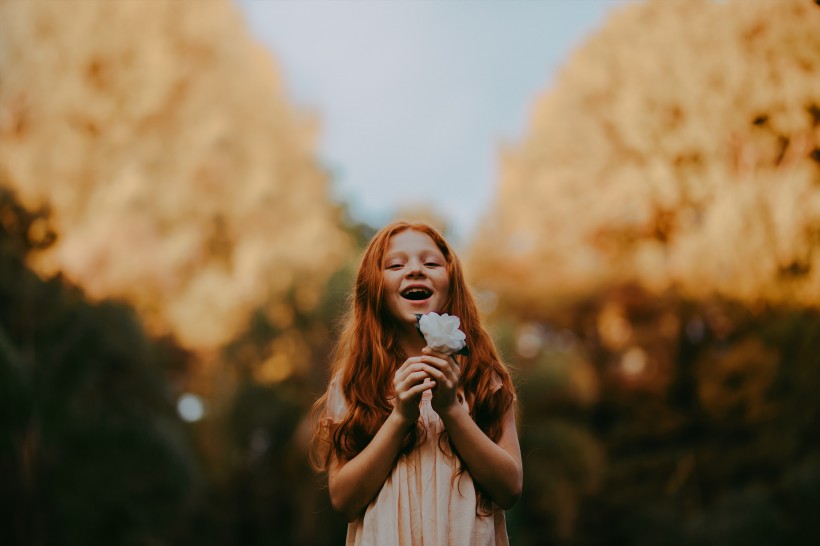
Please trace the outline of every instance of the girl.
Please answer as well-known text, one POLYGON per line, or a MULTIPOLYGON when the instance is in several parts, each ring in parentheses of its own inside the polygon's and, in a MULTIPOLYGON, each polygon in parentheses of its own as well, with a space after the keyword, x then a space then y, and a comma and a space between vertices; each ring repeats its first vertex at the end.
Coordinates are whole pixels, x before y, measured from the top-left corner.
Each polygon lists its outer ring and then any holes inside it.
POLYGON ((512 381, 478 315, 475 302, 465 282, 459 260, 442 236, 427 224, 396 222, 380 230, 367 245, 357 274, 351 309, 336 349, 328 391, 316 402, 313 453, 318 468, 327 472, 332 507, 348 519, 347 545, 393 546, 508 545, 503 509, 513 506, 522 488, 522 463, 515 422, 515 395, 512 381), (470 355, 454 357, 430 348, 417 330, 417 316, 433 312, 459 316, 470 355))

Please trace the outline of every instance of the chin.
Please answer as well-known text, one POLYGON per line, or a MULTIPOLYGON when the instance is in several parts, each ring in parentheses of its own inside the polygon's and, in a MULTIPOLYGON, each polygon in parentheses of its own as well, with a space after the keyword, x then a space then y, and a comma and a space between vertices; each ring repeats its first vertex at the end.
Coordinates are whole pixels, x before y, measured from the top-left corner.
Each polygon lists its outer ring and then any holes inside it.
POLYGON ((399 315, 400 319, 399 322, 415 325, 417 323, 417 319, 416 315, 423 315, 428 313, 429 311, 425 309, 421 309, 415 310, 412 309, 401 312, 399 315))
POLYGON ((407 312, 407 313, 403 315, 405 316, 407 321, 415 323, 417 319, 416 315, 423 315, 427 313, 428 311, 421 309, 423 310, 411 310, 407 312))
POLYGON ((440 307, 437 302, 431 301, 427 301, 417 304, 409 304, 404 300, 400 300, 393 308, 392 314, 396 317, 401 317, 399 322, 405 322, 415 325, 417 320, 416 315, 423 315, 432 312, 437 312, 440 307))

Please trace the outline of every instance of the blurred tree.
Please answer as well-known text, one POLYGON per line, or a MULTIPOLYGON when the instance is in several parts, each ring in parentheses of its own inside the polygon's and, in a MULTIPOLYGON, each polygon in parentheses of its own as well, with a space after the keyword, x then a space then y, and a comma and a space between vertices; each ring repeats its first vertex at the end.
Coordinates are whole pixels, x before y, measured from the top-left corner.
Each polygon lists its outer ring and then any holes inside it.
MULTIPOLYGON (((151 362, 164 377, 156 387, 168 390, 155 405, 109 391, 111 397, 96 401, 100 414, 114 416, 107 404, 146 420, 146 429, 169 435, 165 445, 196 449, 177 476, 181 487, 157 502, 136 493, 123 518, 141 518, 144 523, 122 524, 131 531, 118 541, 169 542, 177 544, 330 543, 339 535, 338 525, 315 526, 308 518, 329 504, 304 461, 305 413, 326 382, 326 359, 331 347, 333 322, 348 291, 351 243, 368 236, 369 227, 353 223, 328 196, 328 174, 315 156, 318 119, 291 106, 274 62, 251 38, 231 0, 158 0, 146 3, 68 0, 56 3, 0 1, 0 171, 28 210, 50 210, 49 223, 61 236, 26 256, 27 276, 60 276, 44 283, 57 291, 76 283, 83 291, 65 288, 86 319, 66 318, 66 338, 42 339, 41 354, 120 336, 130 359, 121 364, 129 369, 151 362), (199 395, 205 403, 205 418, 180 430, 156 425, 153 419, 187 390, 199 395), (172 525, 161 528, 143 513, 162 508, 172 525), (145 341, 140 321, 152 336, 166 336, 164 342, 145 341), (107 325, 96 323, 99 313, 109 314, 107 325), (124 304, 91 302, 115 297, 124 304)), ((83 522, 88 544, 106 538, 74 483, 54 512, 67 520, 49 527, 60 531, 83 522)), ((102 453, 119 428, 79 415, 75 424, 102 453)), ((78 457, 61 459, 61 471, 75 468, 79 478, 116 466, 119 456, 112 447, 109 464, 86 463, 78 457)), ((141 459, 157 473, 143 478, 135 467, 134 484, 166 479, 166 468, 157 453, 141 459)), ((73 401, 73 384, 61 384, 42 396, 57 409, 73 401)), ((102 381, 104 367, 89 356, 81 385, 102 381)), ((65 295, 42 304, 41 316, 60 315, 65 295)), ((100 490, 86 496, 101 501, 106 480, 94 481, 100 490)), ((137 429, 122 434, 137 439, 148 432, 137 429)), ((7 285, 12 293, 22 285, 12 278, 7 285)), ((32 233, 43 231, 45 223, 33 223, 32 233)))
POLYGON ((519 339, 505 342, 518 371, 521 412, 521 438, 526 474, 525 494, 510 516, 511 534, 518 544, 602 545, 616 543, 645 545, 756 544, 814 544, 820 537, 820 526, 813 515, 820 509, 820 437, 814 432, 820 429, 820 315, 817 311, 778 307, 751 309, 737 302, 722 300, 696 301, 669 294, 660 297, 634 284, 596 294, 580 303, 533 317, 513 330, 519 339))
MULTIPOLYGON (((325 476, 316 476, 308 464, 307 449, 311 433, 309 408, 327 386, 330 353, 352 289, 356 266, 352 254, 329 278, 317 301, 304 305, 297 290, 292 290, 276 301, 262 302, 244 331, 225 347, 219 359, 234 377, 230 382, 237 387, 228 393, 223 415, 216 417, 211 424, 216 441, 210 455, 216 470, 210 481, 222 484, 224 514, 233 533, 222 543, 253 544, 300 544, 318 546, 338 544, 344 540, 347 522, 330 507, 325 476)), ((373 228, 347 217, 343 227, 350 238, 361 249, 374 233, 373 228)))
POLYGON ((814 0, 665 2, 658 0, 623 5, 572 57, 536 107, 530 128, 522 143, 505 150, 499 201, 475 240, 468 263, 472 278, 495 303, 493 314, 508 334, 507 352, 518 371, 526 483, 522 502, 511 512, 510 531, 518 544, 604 545, 813 544, 820 538, 818 488, 820 349, 820 293, 820 59, 820 9, 814 0))
POLYGON ((139 544, 167 542, 173 538, 196 486, 198 466, 183 427, 174 410, 175 392, 168 379, 186 365, 185 354, 170 342, 149 342, 132 310, 111 300, 90 304, 82 292, 59 277, 44 281, 25 264, 29 252, 44 249, 55 240, 46 210, 26 211, 9 190, 0 187, 0 480, 4 484, 0 491, 0 544, 38 545, 139 544))
MULTIPOLYGON (((179 544, 330 543, 340 535, 331 513, 327 525, 318 527, 306 518, 330 507, 304 461, 304 415, 326 380, 326 363, 342 292, 346 295, 351 245, 370 230, 352 221, 327 196, 328 174, 314 155, 318 119, 291 106, 273 59, 251 39, 236 7, 228 0, 158 0, 147 3, 69 0, 60 3, 0 2, 0 171, 28 210, 50 210, 48 225, 61 236, 24 252, 26 276, 52 287, 54 302, 39 302, 37 321, 53 315, 65 331, 48 326, 54 336, 28 341, 37 355, 69 350, 84 372, 68 374, 80 383, 66 383, 40 393, 43 403, 68 418, 64 405, 77 406, 72 389, 106 387, 102 394, 80 398, 118 426, 77 415, 68 439, 52 448, 64 476, 58 512, 66 520, 31 526, 85 537, 86 542, 168 542, 179 544), (129 379, 137 393, 131 398, 108 386, 108 360, 94 365, 96 350, 119 362, 118 350, 126 351, 122 365, 130 374, 151 362, 147 375, 164 393, 156 403, 138 399, 151 390, 129 379), (142 465, 82 492, 81 483, 125 461, 111 442, 142 442, 156 428, 155 453, 143 452, 140 462, 157 474, 142 476, 142 465), (206 418, 181 429, 168 408, 186 390, 199 395, 205 404, 206 418), (154 503, 151 483, 163 481, 176 449, 186 454, 166 495, 154 503), (100 452, 110 463, 78 460, 83 449, 100 452), (154 336, 166 336, 164 342, 146 341, 140 323, 154 336), (104 512, 122 510, 122 527, 104 512), (119 507, 117 496, 130 494, 134 503, 119 507), (157 424, 153 415, 158 412, 175 424, 157 424), (123 534, 119 538, 100 530, 105 524, 123 534), (130 480, 146 489, 129 492, 130 480), (153 521, 155 509, 168 520, 153 521), (130 419, 144 419, 144 431, 130 419), (118 491, 103 490, 109 481, 118 491)), ((8 403, 15 406, 33 403, 23 393, 35 388, 12 373, 8 385, 23 381, 8 403)), ((24 285, 16 276, 4 284, 13 295, 24 285)), ((17 440, 9 453, 28 452, 29 441, 17 440)), ((30 231, 45 236, 45 222, 36 217, 30 231)), ((38 480, 51 467, 37 466, 38 480)))
POLYGON ((349 241, 341 228, 341 211, 328 196, 328 174, 315 157, 318 119, 291 106, 273 60, 251 37, 231 0, 153 0, 147 3, 98 0, 67 0, 59 2, 1 2, 0 9, 0 166, 26 206, 36 208, 48 202, 60 240, 31 261, 36 270, 48 274, 58 271, 82 286, 90 297, 120 297, 132 303, 153 333, 173 333, 187 348, 215 350, 241 332, 260 300, 274 301, 296 287, 305 299, 316 298, 326 279, 349 252, 349 241))
POLYGON ((677 2, 651 1, 621 6, 598 32, 573 54, 552 88, 540 98, 524 142, 505 151, 499 201, 476 241, 471 264, 478 279, 499 293, 499 299, 523 306, 558 305, 606 286, 636 280, 657 291, 675 286, 697 297, 718 293, 742 300, 820 305, 820 134, 820 7, 813 0, 753 1, 692 0, 677 2))

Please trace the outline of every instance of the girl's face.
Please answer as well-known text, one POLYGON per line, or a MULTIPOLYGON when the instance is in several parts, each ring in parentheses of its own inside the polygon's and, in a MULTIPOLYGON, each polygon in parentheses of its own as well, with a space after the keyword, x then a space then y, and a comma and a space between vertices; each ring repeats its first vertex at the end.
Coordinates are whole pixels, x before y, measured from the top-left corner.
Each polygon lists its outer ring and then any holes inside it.
POLYGON ((448 298, 450 281, 446 261, 443 254, 430 236, 425 233, 409 229, 393 235, 390 239, 383 263, 384 296, 389 311, 401 323, 416 324, 416 314, 425 314, 429 312, 441 312, 448 298))

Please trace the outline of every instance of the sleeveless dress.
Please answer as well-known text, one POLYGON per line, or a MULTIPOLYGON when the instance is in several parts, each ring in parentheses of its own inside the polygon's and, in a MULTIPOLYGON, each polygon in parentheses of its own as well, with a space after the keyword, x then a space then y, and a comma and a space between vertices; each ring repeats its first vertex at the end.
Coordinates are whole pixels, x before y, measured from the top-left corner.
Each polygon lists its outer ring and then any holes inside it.
MULTIPOLYGON (((475 485, 468 471, 455 475, 459 462, 446 441, 438 442, 439 435, 444 429, 443 423, 431 406, 432 393, 428 391, 423 394, 420 410, 420 421, 426 432, 425 440, 408 454, 399 458, 379 493, 358 519, 348 525, 346 546, 509 546, 504 511, 493 504, 491 515, 478 515, 475 485)), ((348 408, 338 381, 335 376, 329 386, 327 405, 328 418, 340 422, 348 408)), ((459 402, 469 410, 463 393, 459 393, 459 402)))

